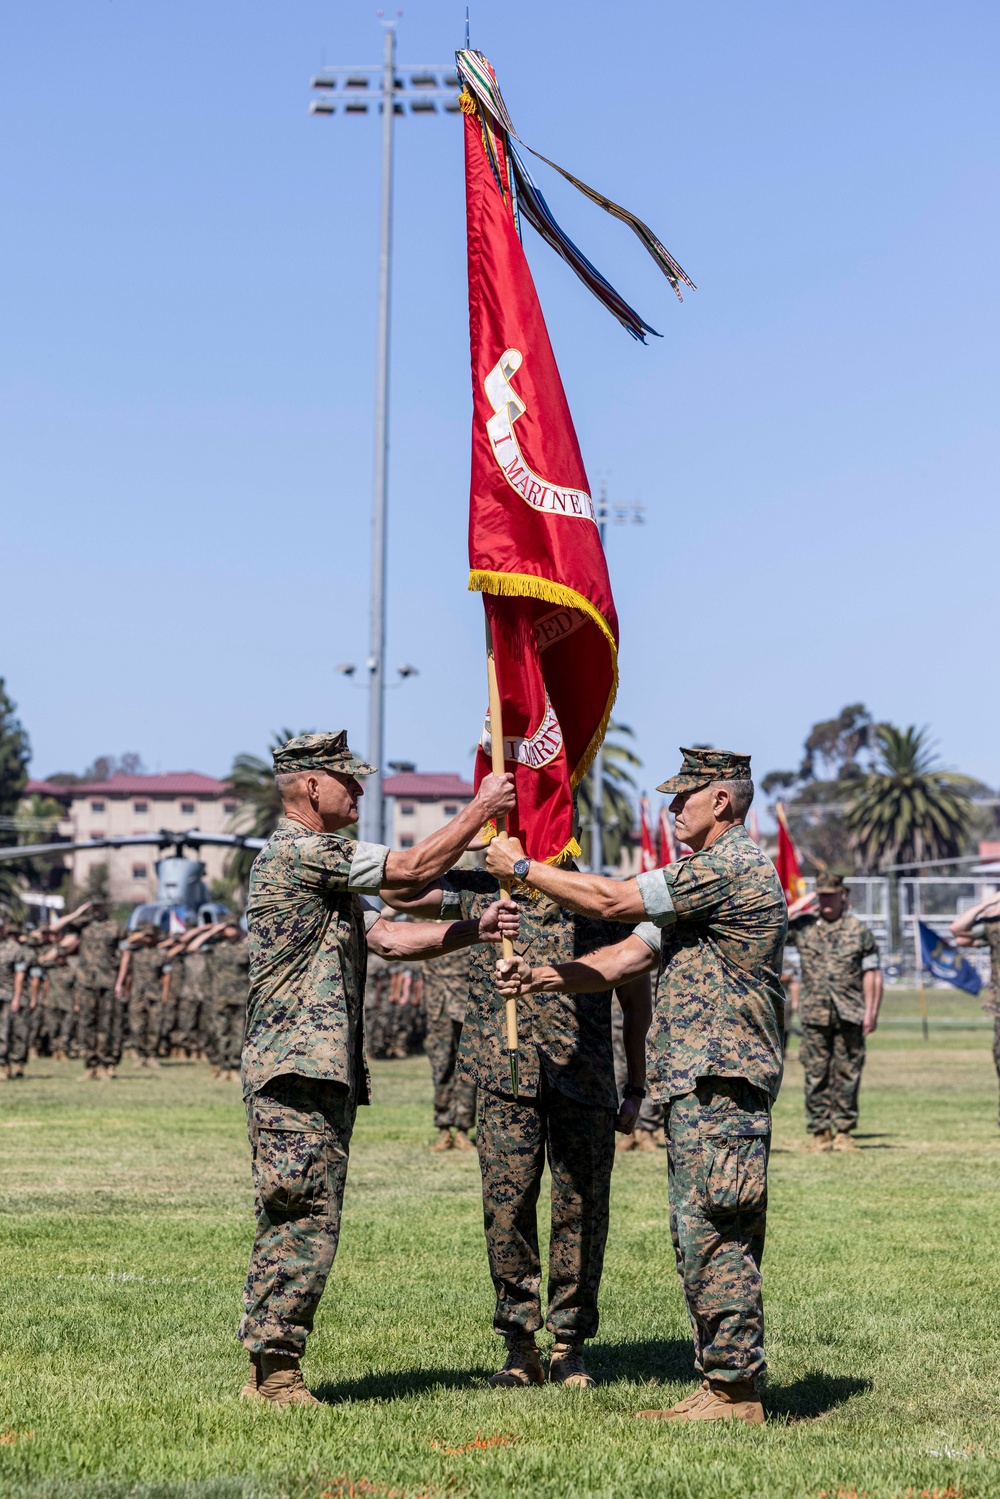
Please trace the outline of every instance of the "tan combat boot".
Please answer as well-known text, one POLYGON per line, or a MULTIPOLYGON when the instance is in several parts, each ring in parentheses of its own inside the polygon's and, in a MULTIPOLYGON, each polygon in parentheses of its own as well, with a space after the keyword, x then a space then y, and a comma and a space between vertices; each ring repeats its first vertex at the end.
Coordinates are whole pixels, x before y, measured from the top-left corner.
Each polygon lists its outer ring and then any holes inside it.
POLYGON ((13 1070, 11 1074, 13 1078, 18 1079, 25 1077, 25 1070, 24 1066, 19 1064, 13 1070))
POLYGON ((590 1388, 596 1386, 596 1381, 587 1370, 583 1358, 583 1339, 571 1341, 557 1341, 552 1350, 548 1374, 549 1382, 553 1384, 562 1384, 569 1388, 590 1388))
POLYGON ((522 1387, 545 1384, 545 1375, 533 1334, 511 1335, 506 1338, 508 1352, 504 1367, 487 1381, 491 1387, 522 1387))
POLYGON ((0 1080, 11 1080, 11 1068, 9 1063, 4 1063, 0 1069, 0 1080))
POLYGON ((259 1394, 259 1386, 261 1382, 260 1363, 260 1355, 251 1353, 249 1372, 245 1383, 240 1392, 240 1398, 246 1400, 258 1400, 262 1398, 259 1394))
POLYGON ((148 1069, 155 1070, 159 1070, 160 1064, 158 1058, 154 1055, 150 1055, 145 1060, 145 1065, 148 1069))
POLYGON ((292 1406, 317 1406, 321 1404, 306 1386, 299 1367, 299 1358, 287 1355, 262 1353, 260 1357, 260 1366, 256 1391, 256 1398, 265 1400, 280 1408, 292 1406))
POLYGON ((631 1134, 622 1134, 616 1145, 616 1153, 623 1153, 634 1150, 638 1148, 638 1141, 634 1132, 631 1134))
POLYGON ((656 1419, 689 1421, 742 1421, 749 1424, 763 1424, 765 1415, 754 1384, 750 1381, 710 1383, 707 1379, 696 1393, 665 1411, 645 1411, 638 1413, 642 1417, 656 1419))
POLYGON ((453 1148, 453 1143, 451 1131, 450 1127, 440 1128, 437 1140, 430 1147, 430 1152, 435 1153, 442 1152, 453 1148))
POLYGON ((97 1065, 94 1065, 86 1068, 84 1076, 85 1076, 86 1080, 93 1081, 98 1080, 100 1070, 97 1065))
POLYGON ((856 1143, 851 1133, 843 1131, 839 1131, 835 1137, 832 1144, 833 1151, 858 1151, 860 1147, 856 1143))
POLYGON ((833 1141, 831 1131, 827 1129, 816 1132, 812 1137, 808 1149, 811 1153, 821 1153, 829 1151, 833 1148, 833 1141))
POLYGON ((465 1130, 456 1128, 454 1133, 453 1142, 453 1148, 466 1151, 477 1149, 471 1140, 465 1130))
POLYGON ((67 1054, 64 1050, 58 1049, 53 1053, 53 1060, 58 1063, 65 1063, 67 1060, 67 1054))
POLYGON ((640 1152, 647 1153, 657 1153, 658 1148, 652 1132, 648 1130, 636 1131, 637 1147, 640 1152))

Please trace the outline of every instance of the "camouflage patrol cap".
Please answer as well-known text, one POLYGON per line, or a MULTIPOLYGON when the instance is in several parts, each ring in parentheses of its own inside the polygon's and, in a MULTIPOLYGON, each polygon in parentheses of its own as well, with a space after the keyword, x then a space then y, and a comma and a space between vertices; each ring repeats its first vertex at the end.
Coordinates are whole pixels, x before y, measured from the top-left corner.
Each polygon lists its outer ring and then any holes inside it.
POLYGON ((376 773, 376 769, 351 751, 348 745, 346 729, 335 733, 314 733, 295 736, 273 752, 274 773, 281 774, 310 770, 323 770, 356 776, 366 776, 376 773))
POLYGON ((833 871, 827 870, 820 873, 816 879, 815 888, 816 892, 833 892, 845 890, 844 875, 833 871))
POLYGON ((750 756, 734 752, 718 751, 710 749, 681 747, 683 762, 679 772, 656 788, 660 792, 675 794, 703 788, 720 781, 751 779, 750 756))

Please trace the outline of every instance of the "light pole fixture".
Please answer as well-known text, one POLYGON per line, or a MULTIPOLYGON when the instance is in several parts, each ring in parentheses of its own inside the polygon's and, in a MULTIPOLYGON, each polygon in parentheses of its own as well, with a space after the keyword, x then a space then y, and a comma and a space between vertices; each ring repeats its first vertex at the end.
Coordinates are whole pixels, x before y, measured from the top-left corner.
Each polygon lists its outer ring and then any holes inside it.
MULTIPOLYGON (((382 115, 381 219, 379 253, 378 337, 373 498, 368 674, 369 698, 368 758, 377 768, 382 766, 384 746, 384 656, 385 650, 388 457, 389 366, 394 124, 396 115, 460 114, 460 84, 453 64, 396 65, 396 21, 383 21, 384 47, 383 64, 325 67, 311 80, 315 95, 309 107, 312 115, 382 115)), ((362 837, 367 841, 385 843, 384 800, 381 769, 368 780, 362 808, 362 837)))

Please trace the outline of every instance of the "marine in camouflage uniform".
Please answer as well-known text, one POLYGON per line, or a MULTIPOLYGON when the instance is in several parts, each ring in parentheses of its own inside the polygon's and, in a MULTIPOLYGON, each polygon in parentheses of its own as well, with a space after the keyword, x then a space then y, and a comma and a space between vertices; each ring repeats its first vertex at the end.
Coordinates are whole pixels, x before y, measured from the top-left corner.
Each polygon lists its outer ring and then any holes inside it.
POLYGON ((207 996, 207 954, 199 949, 184 952, 180 962, 174 960, 173 973, 177 981, 177 1007, 175 1024, 171 1036, 172 1051, 186 1053, 190 1058, 204 1054, 206 1047, 206 1021, 209 1011, 207 996))
POLYGON ((629 939, 594 959, 591 971, 583 964, 512 973, 510 988, 526 985, 547 994, 657 967, 655 1002, 647 1044, 647 1069, 652 1094, 665 1105, 671 1235, 694 1338, 695 1365, 703 1380, 701 1389, 668 1411, 643 1412, 646 1416, 686 1420, 739 1419, 757 1423, 764 1419, 755 1383, 765 1369, 761 1267, 765 1236, 771 1105, 782 1076, 783 1002, 780 969, 788 912, 774 867, 742 826, 753 795, 749 757, 701 749, 684 749, 682 771, 657 789, 672 794, 678 836, 695 851, 676 863, 623 882, 570 873, 531 861, 518 862, 519 845, 491 846, 487 865, 498 873, 523 874, 528 884, 574 907, 613 916, 647 918, 629 939))
POLYGON ((984 945, 990 949, 990 997, 985 1008, 992 1017, 994 1025, 993 1056, 996 1072, 1000 1081, 1000 895, 994 893, 957 918, 951 925, 951 931, 959 946, 984 945))
MULTIPOLYGON (((508 1361, 491 1382, 498 1384, 540 1383, 543 1377, 534 1337, 543 1325, 540 1258, 536 1206, 547 1156, 551 1175, 551 1221, 545 1327, 556 1338, 549 1378, 578 1385, 594 1383, 582 1363, 582 1344, 596 1335, 599 1322, 598 1298, 609 1223, 609 1201, 618 1105, 611 1032, 611 992, 524 999, 518 1006, 520 1057, 519 1098, 512 1099, 505 1027, 505 1001, 497 989, 494 972, 495 954, 478 947, 470 959, 468 1009, 462 1031, 457 1067, 478 1089, 479 1117, 476 1142, 480 1162, 488 1261, 496 1295, 494 1330, 508 1341, 508 1361)), ((528 962, 571 960, 620 940, 630 928, 562 910, 555 902, 522 890, 513 894, 522 914, 515 952, 528 962)), ((475 918, 499 895, 499 882, 486 871, 455 869, 441 881, 440 915, 446 919, 475 918)))
POLYGON ((0 1075, 6 1078, 23 1076, 28 1050, 28 997, 26 982, 29 950, 21 937, 11 930, 0 943, 0 1075))
POLYGON ((249 995, 243 1057, 243 1081, 255 1192, 256 1232, 247 1275, 239 1337, 251 1356, 251 1373, 243 1395, 284 1404, 315 1404, 302 1381, 299 1364, 337 1248, 350 1142, 357 1107, 371 1097, 364 1036, 364 993, 368 941, 386 957, 435 955, 447 942, 479 940, 478 926, 444 933, 440 927, 380 924, 377 911, 365 909, 358 896, 377 893, 388 878, 389 861, 401 883, 441 872, 485 818, 512 805, 511 779, 495 780, 450 825, 428 841, 441 852, 437 870, 420 845, 404 853, 315 829, 355 821, 359 778, 373 769, 351 753, 344 734, 297 736, 274 752, 274 768, 286 810, 252 868, 246 914, 249 932, 249 995))
POLYGON ((121 1058, 122 1044, 122 1006, 114 994, 120 958, 121 937, 118 926, 107 914, 103 904, 95 902, 91 918, 82 929, 78 951, 79 963, 77 986, 80 1009, 80 1020, 88 1074, 92 1077, 112 1077, 121 1058))
MULTIPOLYGON (((635 1127, 631 1133, 622 1135, 617 1144, 617 1150, 622 1153, 632 1150, 654 1153, 665 1143, 663 1103, 648 1096, 642 1101, 635 1127)), ((612 1008, 612 1033, 616 1084, 621 1097, 628 1080, 628 1064, 624 1037, 623 1010, 617 999, 612 1008)))
POLYGON ((429 1057, 434 1087, 434 1126, 440 1133, 433 1149, 472 1148, 467 1135, 475 1123, 476 1085, 457 1069, 459 1048, 469 1000, 470 953, 467 948, 430 960, 424 966, 423 998, 426 1017, 425 1049, 429 1057))
POLYGON ((799 1020, 803 1032, 799 1056, 804 1072, 807 1129, 817 1150, 854 1148, 850 1136, 858 1121, 858 1097, 865 1054, 866 975, 880 973, 880 955, 872 931, 845 908, 847 893, 841 875, 826 872, 817 878, 816 891, 821 904, 819 915, 810 910, 797 914, 798 902, 792 910, 787 942, 798 950, 801 966, 799 1020))
POLYGON ((212 1047, 217 1075, 224 1080, 236 1080, 239 1070, 246 1015, 249 980, 249 955, 246 941, 239 926, 235 922, 224 928, 222 938, 207 948, 209 989, 213 1027, 212 1047))
POLYGON ((58 1061, 66 1061, 72 1045, 76 1019, 76 990, 79 966, 79 960, 75 954, 60 948, 45 966, 45 1000, 46 1022, 53 1058, 58 1061))
POLYGON ((130 948, 128 955, 128 1016, 130 1045, 140 1066, 156 1066, 161 1027, 163 959, 157 930, 153 928, 146 931, 139 943, 130 948))

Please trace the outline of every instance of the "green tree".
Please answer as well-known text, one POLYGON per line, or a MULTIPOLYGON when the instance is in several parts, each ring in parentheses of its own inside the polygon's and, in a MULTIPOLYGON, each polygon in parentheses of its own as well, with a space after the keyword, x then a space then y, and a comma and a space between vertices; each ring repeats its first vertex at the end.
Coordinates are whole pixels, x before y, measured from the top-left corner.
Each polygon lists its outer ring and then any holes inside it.
MULTIPOLYGON (((26 731, 17 716, 16 705, 8 695, 4 679, 0 677, 0 846, 10 846, 18 842, 16 823, 21 797, 28 778, 27 769, 30 759, 30 742, 26 731)), ((0 908, 16 915, 20 915, 19 880, 11 866, 0 862, 0 908)))
POLYGON ((876 764, 853 791, 845 822, 858 863, 865 872, 875 873, 890 864, 919 864, 959 855, 973 816, 969 793, 980 784, 969 777, 942 769, 928 741, 927 731, 884 724, 875 728, 876 764))
POLYGON ((762 777, 761 788, 773 807, 777 801, 783 801, 791 835, 808 869, 839 868, 846 872, 854 866, 854 855, 846 819, 852 795, 873 765, 876 729, 871 715, 863 703, 846 705, 836 717, 814 723, 805 741, 799 769, 774 771, 762 777))
MULTIPOLYGON (((638 785, 631 770, 641 768, 642 762, 622 736, 630 740, 635 739, 631 727, 611 720, 603 746, 602 842, 605 863, 613 867, 618 865, 623 849, 634 844, 635 812, 633 798, 638 785)), ((593 804, 593 778, 589 773, 580 784, 577 793, 578 818, 581 824, 580 841, 585 862, 591 862, 591 841, 590 826, 593 804)))
MULTIPOLYGON (((282 813, 282 804, 275 781, 271 759, 241 752, 235 756, 228 780, 239 802, 239 807, 230 819, 229 826, 232 831, 258 838, 268 838, 275 828, 282 813)), ((245 894, 251 866, 256 855, 256 849, 236 849, 226 863, 226 880, 245 894)), ((269 748, 274 751, 292 737, 294 732, 286 727, 273 735, 269 748)))

